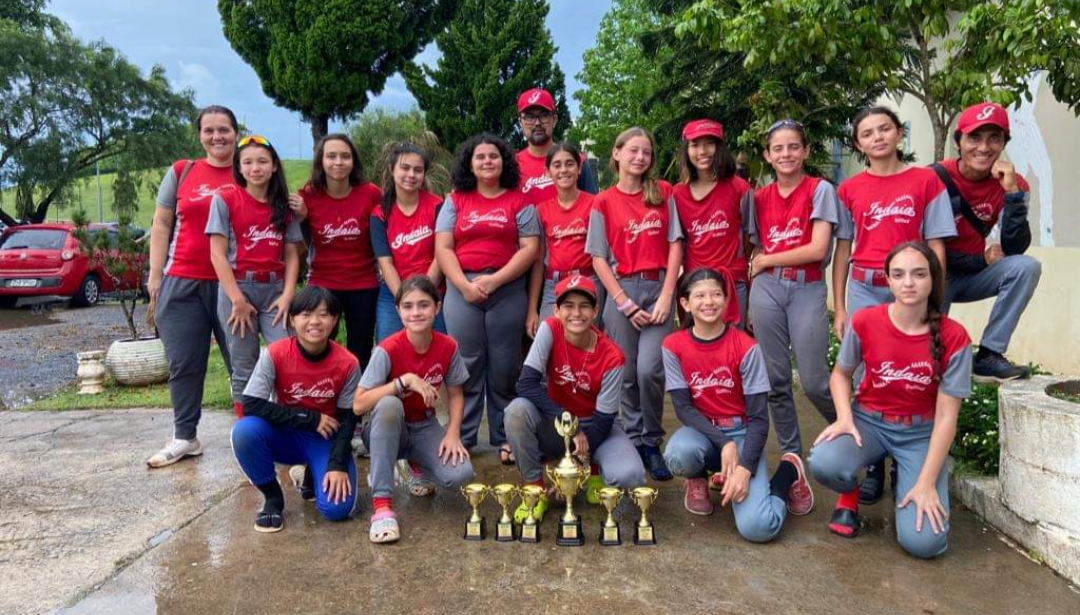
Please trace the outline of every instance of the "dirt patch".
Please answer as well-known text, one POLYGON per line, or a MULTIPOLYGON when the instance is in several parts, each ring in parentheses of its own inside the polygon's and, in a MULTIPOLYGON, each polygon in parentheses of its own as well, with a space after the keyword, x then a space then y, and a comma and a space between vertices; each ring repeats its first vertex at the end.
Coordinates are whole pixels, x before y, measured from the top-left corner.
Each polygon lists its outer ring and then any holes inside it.
POLYGON ((1046 393, 1051 396, 1060 399, 1074 403, 1080 404, 1080 380, 1069 380, 1051 385, 1046 388, 1046 393))

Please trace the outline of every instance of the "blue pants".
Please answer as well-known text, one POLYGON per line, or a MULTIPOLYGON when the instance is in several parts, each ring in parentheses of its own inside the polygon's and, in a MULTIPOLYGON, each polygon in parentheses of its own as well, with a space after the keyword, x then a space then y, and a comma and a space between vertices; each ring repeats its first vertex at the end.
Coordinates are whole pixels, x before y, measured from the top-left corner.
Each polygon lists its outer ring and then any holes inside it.
POLYGON ((1041 277, 1041 264, 1032 257, 1025 255, 1014 255, 1006 257, 980 272, 972 275, 957 275, 950 272, 947 277, 945 312, 951 303, 962 303, 978 301, 992 297, 996 298, 979 345, 1001 354, 1005 353, 1022 314, 1026 308, 1041 277))
MULTIPOLYGON (((750 480, 747 497, 741 502, 731 502, 738 532, 746 540, 758 543, 769 542, 777 537, 786 518, 787 509, 785 500, 772 494, 767 467, 765 453, 760 456, 757 468, 750 480)), ((717 471, 721 470, 720 449, 704 435, 691 427, 683 426, 678 429, 669 440, 664 452, 665 461, 674 475, 686 478, 702 477, 707 470, 717 471)), ((746 426, 741 426, 722 430, 736 442, 737 448, 741 455, 746 433, 746 426)))
POLYGON ((349 455, 347 472, 353 493, 344 501, 335 504, 329 501, 322 485, 334 440, 325 440, 316 432, 305 432, 272 424, 259 417, 247 416, 238 421, 233 427, 231 437, 233 452, 243 472, 254 485, 262 485, 276 480, 275 463, 293 465, 300 464, 307 465, 308 471, 312 473, 317 509, 322 516, 331 521, 340 521, 350 517, 357 499, 357 472, 353 456, 349 455))
MULTIPOLYGON (((897 465, 897 484, 895 491, 899 502, 914 486, 926 460, 934 421, 908 425, 884 422, 879 413, 868 413, 856 408, 853 412, 855 423, 862 439, 862 447, 856 446, 853 436, 843 435, 829 442, 822 442, 811 449, 807 461, 810 472, 818 482, 839 493, 851 491, 859 485, 858 474, 867 465, 875 463, 889 453, 897 465)), ((949 525, 947 520, 943 532, 935 535, 928 519, 924 519, 921 533, 915 530, 917 518, 914 503, 897 510, 895 522, 898 542, 909 554, 922 559, 932 558, 944 553, 947 548, 949 525)), ((947 467, 943 467, 936 481, 938 496, 945 510, 949 512, 948 475, 947 467)))
MULTIPOLYGON (((380 342, 391 335, 403 329, 403 325, 396 309, 396 300, 385 283, 381 282, 376 307, 376 343, 380 342)), ((434 326, 435 331, 445 334, 447 332, 443 313, 441 310, 435 319, 434 326)))

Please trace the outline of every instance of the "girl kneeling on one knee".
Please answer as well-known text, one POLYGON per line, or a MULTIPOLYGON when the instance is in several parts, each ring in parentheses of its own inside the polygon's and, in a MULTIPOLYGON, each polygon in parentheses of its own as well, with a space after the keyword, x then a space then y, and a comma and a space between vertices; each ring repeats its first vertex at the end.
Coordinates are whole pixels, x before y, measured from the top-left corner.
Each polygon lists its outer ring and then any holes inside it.
POLYGON ((376 543, 395 542, 400 536, 400 528, 392 504, 395 462, 406 459, 411 467, 406 471, 410 492, 417 496, 433 493, 432 482, 443 488, 454 488, 466 483, 475 476, 468 452, 461 440, 464 400, 463 387, 469 376, 455 339, 433 330, 435 319, 441 307, 440 294, 430 278, 419 274, 402 282, 397 293, 397 305, 404 329, 387 337, 376 348, 360 383, 353 409, 356 415, 371 414, 362 431, 362 439, 370 452, 373 507, 370 540, 376 543), (435 405, 444 384, 448 395, 449 422, 445 428, 437 420, 435 405))
POLYGON ((243 472, 265 497, 264 507, 256 516, 255 531, 276 533, 284 527, 284 496, 275 474, 274 463, 307 465, 306 478, 302 480, 301 494, 304 499, 314 499, 321 515, 335 522, 351 516, 356 499, 357 473, 349 442, 356 420, 352 412, 353 398, 361 376, 358 361, 348 350, 331 340, 336 334, 342 306, 330 291, 316 286, 309 286, 297 294, 289 306, 288 317, 294 336, 269 344, 262 352, 241 397, 245 416, 234 425, 232 433, 233 450, 243 472))
POLYGON ((838 419, 818 436, 807 462, 816 480, 841 494, 829 529, 840 536, 854 537, 858 529, 859 470, 887 454, 893 457, 898 467, 896 530, 901 547, 918 558, 932 558, 946 551, 949 527, 948 479, 945 461, 954 437, 961 400, 970 394, 972 356, 969 336, 962 326, 940 312, 944 289, 942 268, 934 252, 921 242, 905 242, 890 251, 884 263, 895 302, 866 309, 854 315, 845 334, 830 383, 838 419), (852 400, 852 375, 861 364, 865 370, 856 398, 852 400))
POLYGON ((710 515, 713 511, 706 472, 714 470, 713 484, 721 488, 721 506, 732 503, 737 529, 742 537, 754 542, 767 542, 779 535, 795 483, 808 490, 800 457, 791 453, 784 454, 774 476, 768 479, 764 449, 769 427, 767 398, 770 388, 764 359, 760 349, 749 335, 722 320, 731 293, 722 274, 710 269, 696 269, 685 276, 679 288, 680 304, 692 317, 692 325, 665 338, 662 348, 666 385, 678 417, 684 425, 673 435, 666 448, 665 459, 674 474, 686 478, 684 506, 693 514, 710 515))

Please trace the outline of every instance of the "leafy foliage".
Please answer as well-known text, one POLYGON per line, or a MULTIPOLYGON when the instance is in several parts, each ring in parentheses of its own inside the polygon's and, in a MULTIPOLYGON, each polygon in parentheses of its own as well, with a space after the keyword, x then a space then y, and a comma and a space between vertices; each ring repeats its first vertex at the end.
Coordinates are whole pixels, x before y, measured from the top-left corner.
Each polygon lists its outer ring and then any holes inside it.
POLYGON ((430 189, 437 194, 447 194, 451 188, 449 172, 454 155, 441 146, 437 137, 425 128, 424 116, 416 109, 405 111, 392 111, 379 108, 365 112, 349 129, 350 135, 365 165, 365 178, 385 186, 390 180, 387 167, 387 157, 395 145, 401 142, 410 142, 423 148, 431 157, 432 161, 426 175, 430 189))
POLYGON ((971 396, 962 402, 953 446, 951 452, 961 472, 982 475, 998 475, 1000 452, 998 404, 998 385, 973 383, 971 396))

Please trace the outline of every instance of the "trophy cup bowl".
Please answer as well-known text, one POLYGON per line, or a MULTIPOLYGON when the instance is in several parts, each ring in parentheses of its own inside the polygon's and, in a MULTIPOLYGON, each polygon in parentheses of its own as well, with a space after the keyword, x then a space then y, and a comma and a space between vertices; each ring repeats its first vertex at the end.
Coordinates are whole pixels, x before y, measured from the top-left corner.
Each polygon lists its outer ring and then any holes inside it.
POLYGON ((637 545, 656 545, 654 526, 648 518, 647 512, 654 502, 658 494, 656 489, 649 487, 638 487, 631 490, 630 495, 637 506, 641 509, 642 513, 641 517, 635 527, 634 542, 637 545))
POLYGON ((463 495, 472 509, 472 513, 466 524, 466 528, 464 536, 464 540, 477 541, 483 540, 486 536, 485 525, 485 520, 479 513, 478 507, 484 499, 490 489, 486 485, 479 483, 471 483, 462 487, 461 491, 463 495))
POLYGON ((527 515, 521 526, 519 541, 529 543, 538 543, 540 538, 539 535, 539 524, 533 513, 535 508, 544 492, 544 488, 538 485, 526 485, 520 488, 520 496, 524 504, 528 511, 527 515))
POLYGON ((519 494, 519 490, 517 486, 512 484, 504 483, 495 486, 491 488, 491 493, 501 508, 502 512, 496 526, 496 531, 495 540, 501 542, 510 542, 515 540, 513 520, 509 513, 509 509, 515 497, 519 494))
POLYGON ((547 476, 558 492, 566 499, 566 511, 560 519, 556 541, 559 546, 580 546, 585 544, 581 529, 581 519, 573 512, 573 499, 590 475, 590 467, 576 462, 571 454, 571 440, 578 427, 578 420, 570 413, 564 411, 555 422, 555 429, 564 440, 565 454, 556 466, 546 468, 547 476))
POLYGON ((600 544, 604 546, 617 546, 622 544, 619 525, 615 520, 613 516, 613 512, 617 507, 623 495, 623 490, 613 487, 604 487, 599 490, 599 495, 602 507, 607 511, 607 516, 602 526, 600 536, 600 544))

